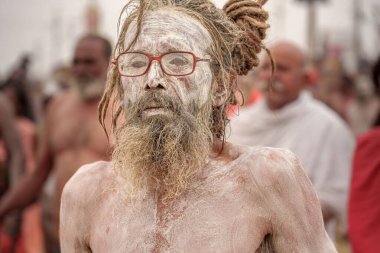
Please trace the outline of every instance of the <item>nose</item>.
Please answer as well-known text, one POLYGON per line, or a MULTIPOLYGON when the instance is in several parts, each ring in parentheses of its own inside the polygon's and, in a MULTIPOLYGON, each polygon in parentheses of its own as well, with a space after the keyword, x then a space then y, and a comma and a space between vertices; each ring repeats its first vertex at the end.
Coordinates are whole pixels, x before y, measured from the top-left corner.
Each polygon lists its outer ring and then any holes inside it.
POLYGON ((85 64, 79 63, 75 63, 73 67, 73 72, 74 76, 79 77, 80 77, 86 74, 86 69, 84 65, 85 64))
POLYGON ((148 71, 146 80, 145 87, 146 90, 153 89, 166 89, 166 85, 164 83, 162 78, 164 74, 158 61, 152 61, 152 62, 148 71))

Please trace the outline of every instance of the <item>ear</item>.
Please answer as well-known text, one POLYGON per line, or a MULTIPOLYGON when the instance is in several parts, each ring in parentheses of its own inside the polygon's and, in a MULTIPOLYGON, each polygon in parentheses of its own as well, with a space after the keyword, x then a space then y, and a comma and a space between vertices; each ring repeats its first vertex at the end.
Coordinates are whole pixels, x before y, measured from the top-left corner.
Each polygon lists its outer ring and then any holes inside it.
POLYGON ((309 64, 304 68, 303 73, 303 80, 306 85, 309 86, 309 85, 314 86, 318 83, 320 78, 319 76, 319 72, 317 68, 313 65, 309 64))
POLYGON ((213 107, 218 107, 224 104, 228 98, 228 88, 223 85, 228 85, 228 87, 234 87, 235 84, 236 86, 237 76, 235 75, 230 75, 228 82, 229 83, 224 83, 221 77, 215 78, 213 85, 212 99, 213 107))

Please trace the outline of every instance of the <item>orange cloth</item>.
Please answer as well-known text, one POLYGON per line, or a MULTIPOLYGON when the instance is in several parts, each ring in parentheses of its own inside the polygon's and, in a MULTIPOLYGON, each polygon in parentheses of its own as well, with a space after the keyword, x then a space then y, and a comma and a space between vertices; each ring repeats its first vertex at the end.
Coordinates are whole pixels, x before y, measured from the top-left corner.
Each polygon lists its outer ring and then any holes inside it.
MULTIPOLYGON (((1 245, 0 252, 5 253, 9 253, 11 252, 12 242, 12 238, 7 234, 3 231, 1 231, 0 234, 0 243, 1 245)), ((24 245, 22 239, 22 237, 19 237, 14 248, 15 249, 13 253, 25 253, 25 250, 24 245)))

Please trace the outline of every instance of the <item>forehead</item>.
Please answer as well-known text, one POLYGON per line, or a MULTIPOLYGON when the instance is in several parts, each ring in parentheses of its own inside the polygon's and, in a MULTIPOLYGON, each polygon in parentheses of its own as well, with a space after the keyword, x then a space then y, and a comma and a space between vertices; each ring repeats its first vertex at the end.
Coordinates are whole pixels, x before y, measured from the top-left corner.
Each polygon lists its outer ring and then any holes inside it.
MULTIPOLYGON (((187 51, 191 51, 195 53, 203 53, 211 46, 211 37, 209 33, 201 23, 195 19, 187 15, 171 9, 162 9, 157 11, 147 12, 141 24, 141 32, 135 44, 130 50, 137 50, 146 51, 152 53, 178 50, 187 51)), ((137 23, 135 19, 130 25, 127 31, 125 39, 124 47, 127 48, 136 33, 137 27, 137 23)))
POLYGON ((275 61, 275 63, 280 64, 293 65, 302 66, 304 63, 304 56, 301 50, 300 50, 294 46, 289 44, 279 44, 277 45, 276 45, 270 49, 273 57, 275 61))
POLYGON ((103 44, 100 40, 92 39, 82 39, 78 44, 75 50, 75 58, 90 57, 100 57, 105 54, 104 50, 104 46, 103 44))

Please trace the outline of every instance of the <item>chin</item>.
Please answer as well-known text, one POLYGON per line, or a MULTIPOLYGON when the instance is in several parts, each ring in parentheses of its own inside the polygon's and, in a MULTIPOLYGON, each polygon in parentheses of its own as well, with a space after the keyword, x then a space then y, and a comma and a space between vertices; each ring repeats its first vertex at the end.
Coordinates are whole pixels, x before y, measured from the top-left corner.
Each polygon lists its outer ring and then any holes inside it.
POLYGON ((267 100, 267 105, 270 109, 274 110, 282 108, 285 104, 284 102, 276 100, 267 100))

